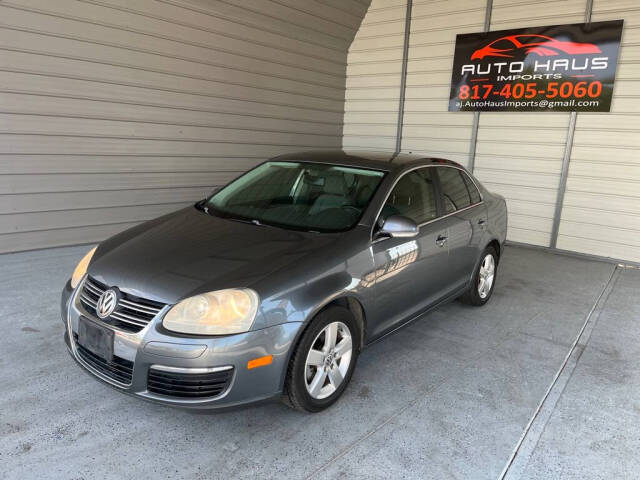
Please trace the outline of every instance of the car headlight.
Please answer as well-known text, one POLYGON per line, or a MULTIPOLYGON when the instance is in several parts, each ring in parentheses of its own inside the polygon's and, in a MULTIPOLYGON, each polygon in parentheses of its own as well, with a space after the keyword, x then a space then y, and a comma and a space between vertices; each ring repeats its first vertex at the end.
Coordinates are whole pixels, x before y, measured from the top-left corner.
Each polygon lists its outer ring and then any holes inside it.
POLYGON ((209 335, 238 334, 246 332, 251 328, 257 311, 259 300, 257 293, 249 289, 226 289, 198 295, 185 299, 172 307, 163 319, 163 326, 170 331, 192 334, 209 335))
POLYGON ((82 278, 85 274, 87 270, 89 264, 95 252, 97 247, 95 247, 87 253, 78 264, 75 269, 72 275, 71 280, 71 286, 74 290, 82 278))

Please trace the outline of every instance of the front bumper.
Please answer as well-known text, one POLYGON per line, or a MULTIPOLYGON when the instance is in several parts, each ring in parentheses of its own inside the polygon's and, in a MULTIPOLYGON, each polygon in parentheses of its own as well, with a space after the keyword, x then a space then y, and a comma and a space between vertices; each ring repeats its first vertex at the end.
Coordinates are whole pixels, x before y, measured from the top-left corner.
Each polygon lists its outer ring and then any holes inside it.
POLYGON ((186 337, 182 335, 173 336, 161 327, 161 319, 169 307, 162 311, 141 331, 134 333, 125 332, 103 323, 105 327, 114 331, 113 353, 120 360, 132 366, 131 381, 121 381, 86 361, 86 355, 81 355, 76 341, 79 318, 83 316, 100 323, 86 311, 77 297, 83 283, 74 291, 68 281, 62 293, 61 304, 62 318, 66 328, 65 341, 70 354, 80 366, 95 377, 123 392, 154 402, 179 407, 195 409, 207 409, 226 408, 262 401, 279 395, 282 390, 289 358, 289 353, 301 324, 297 322, 285 323, 271 327, 242 334, 214 337, 186 337), (186 398, 149 391, 148 386, 150 369, 156 371, 173 371, 185 375, 216 371, 226 371, 230 373, 230 378, 223 391, 210 397, 200 398, 186 398), (274 355, 270 365, 249 370, 246 365, 250 360, 267 355, 274 355))

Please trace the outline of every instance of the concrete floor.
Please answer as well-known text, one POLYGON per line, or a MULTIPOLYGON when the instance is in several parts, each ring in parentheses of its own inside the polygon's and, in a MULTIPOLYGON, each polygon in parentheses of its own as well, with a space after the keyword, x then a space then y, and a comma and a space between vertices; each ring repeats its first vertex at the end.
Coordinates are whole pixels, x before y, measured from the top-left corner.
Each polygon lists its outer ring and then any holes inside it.
POLYGON ((496 479, 504 472, 507 478, 637 478, 640 474, 640 293, 640 270, 618 268, 610 264, 513 247, 506 248, 493 300, 482 309, 451 303, 364 351, 346 395, 332 408, 318 415, 300 414, 277 404, 212 415, 200 415, 157 406, 123 395, 83 373, 68 356, 63 341, 57 301, 64 282, 88 246, 0 256, 0 428, 0 478, 10 478, 204 478, 437 478, 496 479))

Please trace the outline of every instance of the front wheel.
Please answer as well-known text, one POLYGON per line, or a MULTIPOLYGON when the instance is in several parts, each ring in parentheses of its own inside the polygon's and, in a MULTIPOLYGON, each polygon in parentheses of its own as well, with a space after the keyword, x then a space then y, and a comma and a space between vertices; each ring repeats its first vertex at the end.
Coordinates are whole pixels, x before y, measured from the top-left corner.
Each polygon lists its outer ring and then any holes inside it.
POLYGON ((493 292, 497 272, 498 260, 498 256, 494 247, 489 246, 482 253, 480 262, 475 271, 469 288, 460 298, 464 303, 476 306, 481 306, 488 302, 493 292))
POLYGON ((350 380, 357 360, 360 330, 352 314, 345 308, 333 306, 321 312, 314 318, 303 334, 289 363, 283 399, 286 404, 298 410, 310 412, 317 412, 330 406, 340 397, 350 380))

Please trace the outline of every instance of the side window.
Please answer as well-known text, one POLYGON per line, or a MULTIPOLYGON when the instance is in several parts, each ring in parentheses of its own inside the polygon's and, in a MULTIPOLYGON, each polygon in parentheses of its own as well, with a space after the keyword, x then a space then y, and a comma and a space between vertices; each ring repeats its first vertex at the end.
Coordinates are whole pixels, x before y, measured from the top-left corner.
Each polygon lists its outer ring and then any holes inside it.
POLYGON ((432 180, 430 168, 423 168, 404 175, 395 186, 388 198, 382 210, 381 215, 383 219, 393 215, 401 215, 412 219, 418 224, 434 219, 437 215, 435 192, 432 180))
POLYGON ((438 172, 445 211, 448 214, 467 207, 472 204, 469 192, 461 171, 455 168, 447 167, 438 167, 438 172))
POLYGON ((480 203, 481 199, 481 196, 476 186, 467 173, 461 172, 461 174, 466 185, 471 199, 472 204, 480 203))

